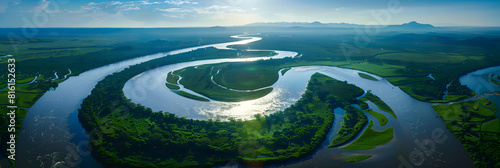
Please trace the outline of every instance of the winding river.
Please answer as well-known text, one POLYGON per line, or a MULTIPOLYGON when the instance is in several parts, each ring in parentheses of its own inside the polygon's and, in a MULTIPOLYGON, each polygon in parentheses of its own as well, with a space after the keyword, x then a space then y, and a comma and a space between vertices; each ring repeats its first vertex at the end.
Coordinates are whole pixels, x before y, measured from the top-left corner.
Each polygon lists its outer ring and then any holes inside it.
MULTIPOLYGON (((394 119, 391 115, 380 110, 373 104, 369 103, 371 108, 387 116, 389 120, 388 124, 382 127, 375 125, 374 130, 381 130, 392 126, 394 130, 394 139, 389 143, 370 150, 352 151, 326 147, 335 136, 343 116, 343 109, 335 109, 335 123, 322 146, 311 155, 296 161, 279 165, 272 165, 268 167, 347 167, 396 167, 402 164, 425 167, 473 167, 472 161, 467 154, 458 140, 447 130, 446 126, 431 107, 432 104, 418 101, 412 98, 397 87, 393 86, 386 79, 370 74, 380 81, 367 80, 358 76, 359 71, 335 67, 319 66, 310 66, 294 67, 279 77, 278 81, 272 85, 273 91, 269 94, 259 99, 234 103, 220 102, 216 101, 204 102, 196 101, 179 96, 168 89, 165 85, 166 76, 168 72, 186 67, 224 62, 254 61, 261 59, 269 59, 267 56, 257 58, 204 60, 168 65, 147 71, 129 80, 123 88, 125 95, 134 102, 151 108, 155 111, 165 111, 189 118, 202 119, 224 119, 229 117, 249 119, 255 114, 269 114, 277 110, 282 110, 297 101, 305 89, 308 80, 313 73, 319 72, 340 80, 345 80, 365 90, 370 90, 384 101, 396 112, 398 119, 394 119), (353 154, 370 154, 374 156, 362 162, 353 164, 343 161, 344 158, 353 154), (425 153, 424 149, 429 146, 419 147, 414 141, 421 142, 435 143, 435 149, 430 152, 425 153), (437 142, 432 139, 436 133, 442 133, 443 142, 437 142)), ((72 77, 61 83, 55 91, 50 91, 45 94, 30 108, 18 138, 16 163, 20 167, 48 167, 60 165, 66 165, 72 167, 103 167, 91 156, 87 146, 88 138, 77 117, 78 110, 83 99, 88 96, 96 84, 106 76, 114 72, 118 72, 129 66, 162 57, 208 47, 215 47, 221 49, 228 49, 228 45, 246 44, 260 40, 260 37, 248 37, 232 36, 236 38, 243 38, 241 41, 194 47, 141 57, 112 64, 84 72, 78 76, 72 77)), ((286 51, 278 51, 274 58, 293 57, 298 53, 286 51)), ((496 103, 500 105, 499 95, 486 95, 496 103)), ((378 123, 372 115, 366 115, 371 119, 378 123)), ((466 84, 473 89, 472 84, 466 84)))

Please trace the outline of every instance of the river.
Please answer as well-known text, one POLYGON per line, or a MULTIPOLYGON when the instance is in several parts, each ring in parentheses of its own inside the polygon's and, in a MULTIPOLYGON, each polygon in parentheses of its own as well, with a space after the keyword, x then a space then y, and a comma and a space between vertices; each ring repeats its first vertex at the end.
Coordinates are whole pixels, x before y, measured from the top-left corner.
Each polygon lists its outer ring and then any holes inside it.
MULTIPOLYGON (((373 75, 380 81, 372 81, 357 76, 360 71, 335 67, 319 66, 312 66, 294 67, 284 75, 279 77, 278 81, 272 85, 273 91, 264 97, 254 100, 235 103, 220 102, 216 101, 202 102, 187 99, 171 92, 164 84, 168 72, 185 67, 223 62, 251 61, 268 58, 259 58, 203 60, 164 66, 147 71, 135 77, 127 82, 123 90, 125 94, 132 102, 141 104, 151 108, 155 111, 167 111, 177 115, 198 119, 218 118, 222 119, 229 117, 248 119, 255 114, 269 114, 277 110, 282 110, 298 100, 304 91, 308 80, 313 73, 319 72, 340 80, 345 80, 365 90, 370 90, 384 101, 396 112, 398 120, 384 112, 380 112, 389 118, 388 124, 383 127, 374 127, 377 131, 392 126, 394 130, 394 139, 389 143, 370 150, 352 151, 325 147, 334 137, 343 113, 340 109, 335 110, 336 118, 332 129, 323 145, 312 154, 297 161, 269 167, 330 167, 335 166, 346 167, 395 167, 401 164, 409 164, 427 167, 473 167, 472 162, 458 140, 447 130, 445 125, 431 107, 432 104, 418 101, 412 98, 397 87, 393 86, 386 79, 373 75), (353 164, 345 162, 343 158, 352 154, 370 154, 375 156, 363 162, 353 164), (423 154, 420 147, 414 142, 428 140, 435 143, 435 150, 428 155, 423 154), (433 141, 432 132, 442 132, 442 137, 447 137, 445 141, 440 143, 433 141), (418 162, 410 158, 416 154, 420 156, 418 162)), ((199 48, 214 47, 225 50, 228 45, 244 44, 260 40, 261 38, 232 36, 236 38, 246 38, 242 41, 194 47, 141 57, 112 64, 91 70, 70 78, 60 84, 56 90, 47 92, 30 109, 21 129, 17 145, 17 165, 21 167, 50 167, 56 165, 66 165, 72 167, 102 167, 90 154, 87 149, 88 138, 77 117, 78 110, 83 99, 88 96, 97 83, 111 73, 120 71, 129 66, 157 58, 179 53, 188 52, 199 48)), ((278 55, 273 57, 295 57, 297 53, 286 51, 277 51, 278 55)), ((495 103, 500 104, 498 96, 492 96, 495 103)), ((371 108, 380 111, 373 104, 369 104, 371 108)))

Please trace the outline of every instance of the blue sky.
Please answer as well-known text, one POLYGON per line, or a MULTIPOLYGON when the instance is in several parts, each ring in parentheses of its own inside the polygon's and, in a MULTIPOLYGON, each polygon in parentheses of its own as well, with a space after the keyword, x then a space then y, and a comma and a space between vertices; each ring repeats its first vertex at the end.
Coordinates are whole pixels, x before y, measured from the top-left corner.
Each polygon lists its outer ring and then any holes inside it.
POLYGON ((500 26, 500 0, 494 0, 368 0, 118 0, 114 1, 96 0, 0 0, 0 27, 135 27, 194 27, 242 25, 255 22, 309 22, 318 21, 326 23, 337 23, 341 22, 359 24, 400 24, 411 21, 433 24, 439 26, 453 25, 468 26, 500 26))

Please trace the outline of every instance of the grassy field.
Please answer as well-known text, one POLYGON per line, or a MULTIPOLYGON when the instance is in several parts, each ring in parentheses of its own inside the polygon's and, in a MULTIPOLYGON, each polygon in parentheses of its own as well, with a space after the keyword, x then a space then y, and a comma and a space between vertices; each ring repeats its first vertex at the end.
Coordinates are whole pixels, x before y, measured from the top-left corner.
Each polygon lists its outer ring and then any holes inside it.
POLYGON ((370 120, 370 122, 367 128, 360 137, 348 145, 344 147, 342 147, 342 149, 349 150, 366 150, 375 148, 377 146, 381 145, 386 144, 392 140, 393 138, 393 129, 394 128, 390 127, 382 131, 376 131, 372 129, 373 123, 374 122, 370 120))
MULTIPOLYGON (((380 64, 376 64, 368 62, 363 62, 361 63, 351 64, 343 66, 340 66, 346 68, 355 69, 372 73, 376 75, 384 77, 387 76, 402 76, 406 74, 404 74, 398 71, 400 69, 404 69, 405 67, 406 66, 398 65, 386 64, 384 63, 380 64)), ((416 76, 422 75, 423 74, 412 74, 416 76)))
POLYGON ((475 101, 470 101, 462 103, 457 103, 449 105, 434 105, 433 107, 438 113, 444 121, 461 121, 464 117, 468 120, 475 122, 482 121, 494 118, 495 116, 494 112, 480 105, 489 106, 491 107, 495 104, 489 100, 484 98, 481 98, 475 101))
POLYGON ((500 142, 500 118, 497 118, 492 110, 486 109, 485 107, 496 110, 496 105, 490 100, 485 98, 481 98, 476 100, 446 105, 436 105, 432 106, 443 121, 446 123, 447 127, 463 145, 467 152, 474 162, 475 167, 493 167, 498 166, 498 161, 500 158, 500 154, 498 151, 500 148, 498 145, 500 142))
POLYGON ((172 84, 177 84, 179 79, 180 79, 180 77, 176 75, 173 75, 172 72, 169 72, 166 80, 168 80, 166 81, 172 84))
POLYGON ((387 80, 392 84, 396 86, 398 86, 406 84, 420 82, 433 80, 431 78, 427 77, 388 77, 387 80))
POLYGON ((31 80, 35 79, 35 77, 27 77, 23 79, 22 78, 18 80, 19 79, 16 79, 16 83, 21 84, 27 83, 33 81, 31 80))
POLYGON ((255 99, 262 97, 268 94, 272 91, 272 88, 268 88, 256 91, 250 92, 242 92, 229 90, 221 87, 215 84, 210 80, 210 76, 214 73, 212 70, 213 65, 203 65, 205 66, 190 67, 180 70, 173 72, 176 74, 182 76, 182 78, 179 83, 183 85, 186 88, 196 92, 209 98, 214 100, 232 102, 236 102, 255 99))
POLYGON ((372 76, 365 73, 358 73, 359 76, 363 78, 375 81, 378 81, 378 79, 377 79, 372 76))
POLYGON ((388 120, 386 116, 377 112, 376 112, 371 109, 365 109, 364 111, 372 115, 377 118, 380 124, 380 126, 383 126, 387 124, 388 120))
POLYGON ((359 162, 367 159, 372 157, 372 155, 352 155, 348 158, 343 159, 348 162, 359 162))
MULTIPOLYGON (((214 81, 222 85, 233 89, 246 90, 252 90, 261 88, 269 86, 273 84, 277 81, 278 77, 277 71, 279 71, 280 67, 274 66, 269 66, 263 65, 258 62, 244 62, 238 63, 225 64, 225 67, 220 68, 220 72, 214 76, 214 81)), ((217 71, 218 69, 213 70, 217 71)))
POLYGON ((496 118, 496 119, 483 123, 481 127, 481 131, 488 132, 492 132, 500 134, 500 118, 496 118))
POLYGON ((481 61, 484 58, 480 56, 465 56, 461 54, 457 53, 432 52, 421 52, 417 53, 393 53, 381 54, 376 57, 380 59, 394 60, 406 62, 432 63, 448 63, 453 64, 460 63, 469 59, 481 61))

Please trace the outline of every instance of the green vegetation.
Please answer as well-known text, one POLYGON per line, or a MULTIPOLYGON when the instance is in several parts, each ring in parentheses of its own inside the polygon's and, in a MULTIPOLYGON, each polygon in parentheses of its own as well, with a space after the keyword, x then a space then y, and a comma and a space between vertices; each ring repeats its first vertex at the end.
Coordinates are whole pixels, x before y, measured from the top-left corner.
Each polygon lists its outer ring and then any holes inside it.
MULTIPOLYGON (((373 93, 367 92, 364 97, 363 97, 358 100, 365 101, 370 101, 376 105, 379 109, 389 113, 390 114, 395 118, 397 118, 397 117, 393 110, 384 102, 377 96, 372 94, 373 93)), ((380 122, 380 119, 379 120, 380 122)))
POLYGON ((363 129, 366 125, 368 121, 367 117, 364 115, 362 111, 354 107, 350 106, 349 106, 345 108, 345 113, 343 118, 343 122, 342 122, 336 137, 333 140, 328 147, 334 147, 343 145, 352 140, 358 135, 360 134, 363 129))
POLYGON ((379 80, 374 77, 365 73, 358 73, 359 76, 366 79, 376 81, 377 81, 379 80))
MULTIPOLYGON (((500 85, 500 81, 498 81, 494 78, 494 74, 491 74, 490 77, 490 81, 495 84, 500 85)), ((500 76, 497 76, 497 79, 500 80, 500 76)))
POLYGON ((174 74, 182 76, 182 79, 178 82, 186 88, 205 96, 213 100, 231 102, 236 102, 255 99, 262 97, 270 93, 274 88, 268 88, 256 91, 248 92, 233 91, 223 88, 212 82, 210 78, 214 72, 212 67, 215 65, 202 65, 204 66, 190 67, 175 71, 174 74))
POLYGON ((178 90, 181 88, 177 85, 171 84, 170 83, 166 83, 166 86, 170 89, 174 90, 178 90))
POLYGON ((348 162, 359 162, 367 159, 372 157, 372 155, 352 155, 348 158, 343 159, 346 160, 348 162))
POLYGON ((174 93, 178 93, 177 94, 182 96, 188 98, 200 101, 211 101, 207 99, 202 97, 191 94, 184 91, 177 91, 174 93))
MULTIPOLYGON (((97 130, 102 131, 92 135, 93 154, 106 163, 135 167, 161 167, 210 166, 233 160, 251 163, 270 163, 295 159, 308 153, 317 147, 325 137, 333 121, 332 108, 339 107, 346 109, 342 130, 358 130, 363 116, 350 104, 358 104, 364 109, 362 104, 352 98, 358 92, 351 92, 350 85, 332 80, 319 81, 319 75, 313 77, 303 98, 292 107, 269 116, 256 116, 256 120, 248 121, 229 120, 231 122, 199 121, 180 118, 168 113, 153 113, 151 109, 131 103, 123 97, 121 90, 125 81, 151 67, 200 59, 238 57, 266 56, 274 54, 270 52, 248 52, 241 50, 218 50, 214 48, 207 48, 138 65, 108 77, 100 83, 82 105, 79 116, 88 131, 97 130), (332 82, 345 90, 337 90, 328 87, 332 82), (173 155, 164 151, 181 151, 173 155), (214 156, 207 156, 203 153, 218 154, 214 156), (110 98, 103 101, 103 97, 110 98)), ((221 72, 213 77, 218 84, 237 89, 252 89, 273 85, 281 68, 304 65, 327 65, 362 70, 383 77, 416 99, 429 102, 446 102, 462 100, 475 94, 457 80, 460 76, 478 69, 500 65, 499 49, 500 41, 487 33, 481 33, 482 37, 473 37, 478 33, 450 34, 429 33, 421 34, 397 34, 370 36, 371 42, 365 47, 359 48, 344 39, 354 39, 354 33, 341 33, 336 29, 323 29, 285 28, 288 30, 263 32, 264 40, 246 45, 234 46, 241 49, 254 48, 286 50, 300 52, 301 58, 272 60, 249 63, 227 64, 217 67, 221 72), (446 97, 442 100, 447 83, 451 83, 446 97), (351 52, 344 50, 346 46, 351 46, 351 52), (431 73, 435 80, 428 78, 431 73)), ((18 106, 30 107, 49 87, 56 87, 60 80, 52 81, 54 70, 61 76, 70 68, 77 75, 90 69, 139 56, 205 44, 235 40, 228 37, 236 31, 225 29, 224 33, 203 29, 186 29, 40 29, 37 38, 15 40, 0 37, 0 53, 15 54, 18 81, 24 82, 40 74, 35 83, 19 87, 18 106)), ((493 105, 482 99, 475 102, 456 103, 452 105, 439 105, 434 107, 445 121, 448 127, 462 142, 478 167, 493 167, 498 165, 498 149, 493 147, 499 143, 497 131, 498 120, 492 114, 493 105)), ((195 84, 199 79, 206 89, 199 86, 198 90, 208 90, 206 94, 219 96, 210 81, 190 73, 192 77, 188 83, 195 84)), ((373 102, 382 110, 397 118, 392 109, 375 96, 368 96, 359 100, 373 102)), ((233 95, 232 101, 240 101, 263 96, 268 91, 251 95, 233 95)), ((374 115, 382 125, 384 118, 366 108, 367 113, 374 115)), ((0 29, 0 33, 17 32, 22 29, 0 29)), ((166 82, 177 84, 175 77, 169 75, 166 82)), ((1 59, 0 68, 6 69, 6 59, 1 59)), ((0 113, 4 114, 7 109, 0 106, 0 113)), ((28 110, 20 110, 22 117, 28 110)), ((19 128, 23 119, 17 119, 19 128)), ((0 131, 3 140, 7 134, 0 131)), ((2 124, 0 130, 6 130, 2 124)), ((7 120, 2 116, 2 123, 7 120)), ((3 91, 0 96, 6 96, 3 91)))
POLYGON ((248 62, 234 63, 224 64, 225 66, 217 68, 214 68, 214 72, 220 70, 220 72, 216 74, 213 74, 215 82, 229 88, 243 90, 252 90, 261 88, 269 86, 273 84, 277 81, 278 77, 278 72, 281 67, 273 66, 269 66, 258 64, 262 62, 260 61, 256 62, 248 62))
POLYGON ((393 129, 394 128, 390 127, 382 131, 376 131, 372 129, 373 123, 374 122, 370 120, 370 122, 367 128, 360 137, 348 145, 344 147, 342 147, 342 149, 349 150, 366 150, 375 148, 377 146, 381 145, 386 144, 392 140, 393 138, 393 129))
POLYGON ((465 74, 478 69, 500 65, 500 60, 497 56, 497 48, 500 47, 500 42, 492 36, 486 37, 465 37, 446 34, 434 33, 415 34, 411 33, 371 37, 372 41, 368 46, 360 48, 355 45, 354 41, 348 41, 340 39, 354 39, 355 36, 339 33, 333 29, 315 30, 317 33, 311 33, 309 29, 304 28, 290 33, 291 37, 284 37, 282 33, 267 32, 263 40, 246 45, 245 47, 295 51, 303 55, 295 61, 305 64, 325 65, 338 63, 337 66, 365 71, 386 78, 393 84, 397 86, 414 98, 423 101, 437 101, 444 102, 457 101, 472 96, 469 89, 465 87, 458 88, 466 94, 460 95, 451 94, 446 99, 442 100, 447 84, 465 74), (426 76, 430 74, 436 79, 434 80, 426 76))
POLYGON ((360 96, 364 91, 346 82, 338 81, 321 74, 314 74, 311 78, 306 91, 300 100, 285 110, 266 116, 255 115, 255 120, 244 121, 231 119, 227 122, 217 122, 212 120, 204 121, 188 119, 164 112, 154 112, 150 109, 143 106, 134 104, 125 98, 121 90, 127 80, 154 65, 164 65, 184 61, 182 56, 170 56, 130 67, 121 72, 108 76, 97 84, 90 95, 84 100, 79 111, 79 119, 87 131, 95 130, 89 143, 95 149, 92 154, 106 165, 141 167, 204 167, 222 164, 232 160, 240 161, 248 165, 262 165, 294 160, 311 153, 323 142, 332 125, 334 117, 332 110, 342 105, 357 101, 354 97, 360 96), (336 102, 337 99, 350 97, 340 102, 336 102), (107 97, 103 102, 102 95, 107 97), (347 95, 337 95, 342 93, 347 95))
POLYGON ((34 77, 26 77, 26 78, 18 80, 16 78, 16 83, 21 84, 29 83, 30 82, 34 80, 36 78, 34 77))
POLYGON ((285 75, 286 72, 292 69, 290 68, 285 68, 281 71, 281 75, 285 75))
POLYGON ((388 118, 384 115, 377 112, 369 108, 369 107, 367 103, 363 101, 359 101, 358 104, 361 108, 363 110, 371 115, 374 115, 372 116, 376 117, 380 124, 380 126, 383 126, 387 124, 388 120, 388 118))
POLYGON ((172 84, 178 84, 178 79, 179 81, 180 77, 176 75, 172 75, 174 74, 171 72, 169 72, 166 80, 168 80, 166 81, 172 84))
POLYGON ((462 63, 463 61, 470 60, 474 60, 481 61, 483 57, 479 56, 466 56, 456 53, 431 52, 421 52, 415 53, 412 52, 408 53, 391 53, 379 54, 376 58, 390 60, 395 60, 405 62, 410 62, 433 63, 453 63, 451 64, 462 63))
POLYGON ((396 86, 399 86, 414 83, 422 82, 427 81, 431 81, 432 79, 426 76, 422 77, 388 77, 387 80, 392 84, 396 86))
MULTIPOLYGON (((479 99, 474 101, 470 101, 461 103, 457 103, 449 105, 434 105, 433 107, 438 113, 444 121, 460 121, 464 120, 476 122, 482 121, 489 120, 495 117, 493 111, 482 106, 486 106, 490 103, 494 105, 494 103, 489 100, 484 98, 479 99)), ((491 106, 493 105, 488 105, 491 106)))
MULTIPOLYGON (((197 33, 193 33, 192 36, 186 34, 179 36, 178 32, 172 31, 165 32, 164 30, 156 29, 95 29, 91 28, 81 29, 77 28, 73 29, 39 29, 36 37, 27 39, 7 38, 7 33, 13 33, 22 34, 22 29, 0 29, 0 34, 4 35, 0 39, 0 53, 8 54, 12 54, 16 60, 16 83, 25 83, 30 82, 35 76, 39 76, 34 83, 16 87, 16 105, 19 107, 29 108, 47 91, 51 88, 56 88, 58 84, 65 80, 50 80, 54 77, 54 72, 58 72, 60 78, 69 73, 68 68, 73 72, 68 76, 74 76, 91 69, 140 56, 200 45, 204 44, 226 42, 234 40, 228 37, 235 32, 216 33, 209 35, 197 33), (133 34, 122 35, 128 31, 133 34)), ((16 121, 16 132, 18 133, 28 109, 18 109, 16 121)), ((6 134, 7 124, 0 124, 0 130, 1 140, 6 142, 10 134, 6 134)), ((0 71, 7 72, 7 59, 1 59, 0 64, 0 71)), ((0 110, 0 114, 6 114, 8 109, 1 106, 0 110)), ((7 74, 0 76, 0 81, 7 81, 7 74)), ((7 123, 8 118, 1 115, 2 118, 0 123, 7 123)), ((6 99, 1 99, 0 105, 7 105, 6 99)), ((3 142, 0 147, 4 152, 7 147, 3 142)), ((7 97, 5 90, 0 92, 0 96, 7 97)), ((2 83, 2 88, 7 85, 2 83)))
POLYGON ((496 106, 492 101, 485 98, 481 98, 476 100, 459 103, 456 103, 448 105, 434 105, 433 107, 447 126, 447 127, 463 145, 469 155, 473 159, 475 167, 493 167, 498 166, 498 162, 500 159, 500 154, 498 151, 500 148, 498 145, 500 142, 500 118, 495 117, 495 113, 491 109, 496 110, 496 106))
POLYGON ((447 91, 447 95, 445 98, 445 99, 447 102, 458 101, 462 100, 468 97, 476 95, 476 93, 468 89, 468 87, 464 85, 461 85, 459 79, 457 78, 453 80, 452 80, 449 86, 447 91))
POLYGON ((486 122, 481 126, 481 131, 495 133, 499 133, 500 135, 500 118, 496 118, 496 119, 486 122))

